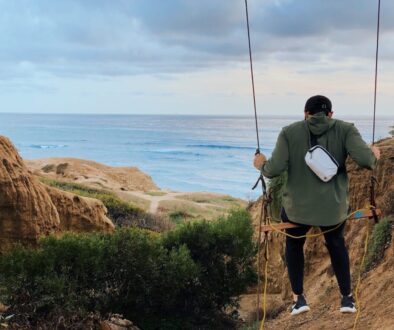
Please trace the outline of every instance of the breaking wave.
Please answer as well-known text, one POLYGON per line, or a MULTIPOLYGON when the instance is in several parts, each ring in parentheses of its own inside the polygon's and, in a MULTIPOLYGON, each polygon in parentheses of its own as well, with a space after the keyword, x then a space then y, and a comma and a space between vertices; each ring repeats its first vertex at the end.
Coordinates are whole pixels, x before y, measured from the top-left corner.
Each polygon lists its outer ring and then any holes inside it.
POLYGON ((65 148, 69 146, 61 144, 59 145, 48 144, 44 145, 37 144, 33 144, 28 146, 31 148, 36 149, 52 149, 65 148))

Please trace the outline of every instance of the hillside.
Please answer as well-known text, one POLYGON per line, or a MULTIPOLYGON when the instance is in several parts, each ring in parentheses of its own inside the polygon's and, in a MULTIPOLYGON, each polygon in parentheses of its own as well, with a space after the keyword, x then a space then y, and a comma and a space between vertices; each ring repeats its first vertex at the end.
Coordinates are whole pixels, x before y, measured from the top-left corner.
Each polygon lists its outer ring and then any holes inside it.
POLYGON ((135 167, 113 167, 98 163, 93 161, 74 158, 49 158, 47 159, 25 160, 26 165, 34 174, 38 174, 47 178, 54 179, 60 179, 86 185, 95 188, 100 188, 112 190, 133 191, 146 191, 158 189, 152 179, 147 175, 135 167))
MULTIPOLYGON (((308 329, 312 330, 335 329, 351 329, 353 325, 354 315, 341 315, 339 311, 340 297, 335 277, 331 268, 327 250, 324 245, 324 238, 320 237, 308 239, 305 248, 305 293, 311 308, 311 312, 294 317, 290 316, 288 310, 292 300, 290 287, 284 263, 284 238, 275 233, 270 236, 270 248, 268 312, 271 317, 266 324, 266 329, 308 329)), ((394 282, 394 238, 391 234, 391 240, 382 256, 382 260, 368 271, 363 273, 360 291, 361 313, 357 329, 379 330, 387 330, 394 329, 394 282)), ((375 175, 378 181, 376 195, 377 204, 385 217, 394 218, 394 139, 390 138, 379 142, 382 156, 376 169, 375 175)), ((361 220, 348 222, 346 230, 346 240, 349 248, 353 285, 355 286, 358 272, 363 253, 366 231, 372 232, 374 225, 373 220, 361 220)), ((350 202, 353 210, 362 207, 368 203, 370 178, 370 172, 359 168, 352 161, 347 166, 350 182, 350 202)), ((255 293, 243 296, 240 309, 241 317, 250 320, 255 319, 255 293)), ((256 225, 258 220, 259 203, 257 202, 251 209, 256 225)))
POLYGON ((223 194, 203 192, 190 193, 169 191, 160 189, 154 182, 151 177, 134 167, 112 167, 91 161, 73 158, 49 158, 24 161, 32 173, 40 178, 81 185, 95 189, 100 189, 114 193, 124 201, 152 214, 163 217, 175 223, 201 218, 212 220, 226 213, 234 207, 243 207, 247 205, 246 201, 223 194))

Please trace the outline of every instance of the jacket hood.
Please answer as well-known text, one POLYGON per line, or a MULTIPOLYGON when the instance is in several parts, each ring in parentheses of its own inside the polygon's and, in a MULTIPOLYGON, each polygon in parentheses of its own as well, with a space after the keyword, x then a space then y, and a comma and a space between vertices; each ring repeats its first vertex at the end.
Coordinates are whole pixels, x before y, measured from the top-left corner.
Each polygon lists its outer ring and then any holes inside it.
POLYGON ((319 136, 323 134, 329 130, 329 129, 335 125, 336 121, 335 119, 330 118, 326 116, 324 112, 320 112, 313 115, 310 115, 307 120, 307 125, 312 134, 319 136))

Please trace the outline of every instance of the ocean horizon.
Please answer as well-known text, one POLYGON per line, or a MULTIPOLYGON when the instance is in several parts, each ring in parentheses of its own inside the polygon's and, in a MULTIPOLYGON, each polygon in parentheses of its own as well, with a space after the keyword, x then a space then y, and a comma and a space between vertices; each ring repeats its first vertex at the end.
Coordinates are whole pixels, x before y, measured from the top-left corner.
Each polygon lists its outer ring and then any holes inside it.
MULTIPOLYGON (((250 190, 258 176, 258 172, 251 165, 256 146, 256 141, 254 117, 247 116, 149 115, 98 114, 24 114, 0 113, 0 134, 10 138, 24 159, 32 159, 56 157, 72 157, 92 160, 112 166, 128 166, 137 167, 152 177, 156 184, 162 189, 187 192, 202 191, 223 193, 249 200, 255 199, 261 192, 250 190)), ((281 128, 297 120, 302 120, 302 116, 259 116, 259 124, 260 146, 263 153, 270 156, 281 128)), ((366 142, 370 143, 372 139, 372 117, 358 117, 344 116, 337 118, 352 122, 356 125, 366 142)), ((390 136, 389 131, 394 122, 394 116, 379 116, 376 122, 375 140, 390 136)))

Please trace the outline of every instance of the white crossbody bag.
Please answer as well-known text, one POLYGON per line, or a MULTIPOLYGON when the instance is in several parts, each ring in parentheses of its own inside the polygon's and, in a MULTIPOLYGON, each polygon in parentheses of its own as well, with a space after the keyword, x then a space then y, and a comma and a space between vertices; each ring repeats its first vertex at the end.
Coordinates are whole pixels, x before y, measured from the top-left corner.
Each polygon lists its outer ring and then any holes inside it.
POLYGON ((323 147, 319 145, 314 145, 316 146, 311 147, 312 143, 310 138, 310 148, 307 152, 305 156, 305 161, 308 167, 324 182, 328 182, 336 175, 338 171, 339 165, 335 158, 323 147))

